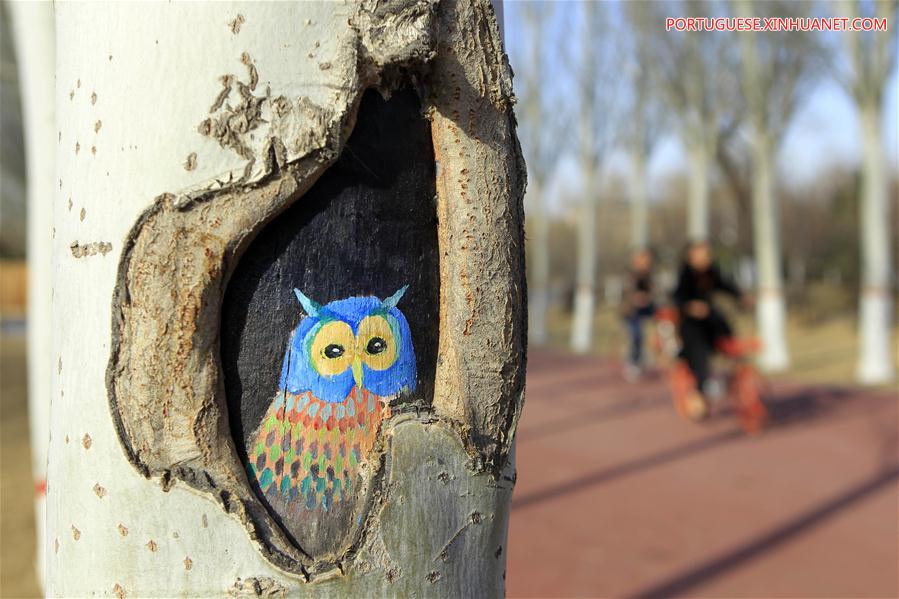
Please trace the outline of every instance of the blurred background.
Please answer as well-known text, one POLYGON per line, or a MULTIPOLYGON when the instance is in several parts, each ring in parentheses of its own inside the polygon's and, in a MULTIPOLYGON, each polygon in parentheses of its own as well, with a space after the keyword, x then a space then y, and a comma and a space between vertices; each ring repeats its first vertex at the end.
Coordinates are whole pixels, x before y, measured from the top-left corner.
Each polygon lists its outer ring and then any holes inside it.
MULTIPOLYGON (((774 223, 777 279, 789 308, 786 321, 790 375, 850 382, 858 371, 856 321, 864 273, 862 205, 864 185, 883 187, 889 208, 879 224, 888 228, 888 254, 896 256, 897 136, 896 33, 854 34, 860 47, 854 63, 849 51, 850 34, 789 32, 741 34, 734 32, 665 32, 665 16, 741 16, 740 2, 665 3, 506 2, 506 46, 515 75, 519 132, 529 171, 527 217, 531 344, 614 354, 622 349, 612 337, 619 333, 613 317, 625 286, 630 252, 643 245, 655 250, 660 281, 672 287, 685 242, 704 237, 712 242, 723 270, 749 291, 760 285, 754 234, 766 219, 774 223), (571 331, 578 286, 593 287, 595 327, 588 344, 578 343, 571 331), (759 136, 767 137, 771 174, 769 215, 760 209, 754 196, 757 179, 753 157, 759 136), (865 155, 878 143, 883 162, 877 184, 867 181, 865 155), (877 104, 877 139, 865 133, 862 121, 863 104, 877 104), (757 81, 747 81, 745 38, 753 38, 757 81), (808 360, 808 353, 827 344, 830 350, 827 362, 808 360), (874 37, 881 38, 884 56, 878 57, 874 37), (583 231, 590 220, 596 231, 583 231)), ((756 16, 825 16, 886 14, 895 17, 895 4, 869 2, 766 2, 745 5, 756 16)), ((890 265, 886 286, 893 291, 895 270, 890 265)))
MULTIPOLYGON (((897 597, 897 417, 895 300, 897 241, 897 137, 896 2, 732 2, 505 2, 505 36, 515 80, 520 140, 529 167, 526 205, 529 306, 529 358, 526 407, 517 434, 518 476, 512 510, 508 579, 509 596, 705 597, 897 597), (741 337, 762 339, 758 360, 770 417, 762 435, 744 435, 725 401, 702 423, 689 423, 675 414, 663 364, 644 364, 640 377, 626 376, 628 337, 622 319, 633 282, 629 264, 634 249, 650 248, 655 255, 654 300, 664 306, 678 278, 685 242, 708 239, 723 274, 756 298, 754 311, 723 300, 718 303, 741 337), (666 31, 666 17, 887 17, 889 32, 790 32, 666 31)), ((650 339, 655 325, 643 325, 650 339)))
MULTIPOLYGON (((520 142, 528 165, 526 212, 530 337, 527 401, 517 438, 518 481, 513 501, 507 579, 509 596, 596 596, 894 597, 899 594, 897 500, 896 271, 899 188, 896 2, 794 2, 504 2, 504 36, 515 79, 520 142), (771 420, 762 435, 745 435, 723 402, 704 423, 686 422, 674 410, 659 355, 648 350, 639 376, 625 376, 628 339, 620 308, 629 295, 631 253, 649 247, 655 257, 653 295, 663 305, 676 282, 685 242, 708 239, 723 274, 756 297, 755 310, 720 302, 740 337, 761 337, 758 361, 771 420), (666 31, 666 17, 887 17, 888 32, 808 31, 750 32, 666 31)), ((26 381, 26 176, 19 77, 7 2, 0 4, 0 107, 2 166, 0 185, 0 383, 2 596, 37 595, 26 381)), ((653 322, 644 323, 651 341, 653 322)))

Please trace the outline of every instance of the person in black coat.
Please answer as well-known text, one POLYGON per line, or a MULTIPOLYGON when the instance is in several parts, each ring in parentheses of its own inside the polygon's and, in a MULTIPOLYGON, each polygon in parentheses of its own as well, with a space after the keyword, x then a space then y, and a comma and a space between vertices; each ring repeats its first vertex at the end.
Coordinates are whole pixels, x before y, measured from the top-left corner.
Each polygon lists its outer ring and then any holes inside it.
POLYGON ((717 342, 733 336, 733 331, 723 314, 713 305, 713 296, 720 291, 746 303, 750 301, 733 282, 723 276, 714 261, 709 244, 705 240, 692 243, 687 247, 677 286, 673 294, 673 299, 680 312, 680 333, 683 347, 681 354, 695 377, 698 389, 702 391, 709 377, 709 364, 717 342))

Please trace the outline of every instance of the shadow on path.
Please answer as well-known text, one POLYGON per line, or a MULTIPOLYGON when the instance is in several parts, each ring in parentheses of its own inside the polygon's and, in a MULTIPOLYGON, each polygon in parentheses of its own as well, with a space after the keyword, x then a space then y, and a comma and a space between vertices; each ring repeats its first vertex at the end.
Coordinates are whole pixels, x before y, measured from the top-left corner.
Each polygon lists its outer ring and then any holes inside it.
POLYGON ((527 395, 543 398, 547 396, 562 393, 566 395, 571 395, 573 391, 582 389, 588 392, 596 393, 599 389, 606 390, 611 383, 622 382, 621 375, 616 372, 586 372, 570 370, 551 378, 546 376, 534 377, 534 382, 528 381, 526 388, 527 395))
MULTIPOLYGON (((747 437, 741 429, 723 432, 650 455, 634 459, 621 464, 598 470, 576 479, 537 491, 513 500, 512 510, 520 509, 623 477, 683 459, 727 443, 747 437)), ((807 390, 776 399, 769 404, 771 415, 768 431, 777 430, 810 420, 822 418, 832 411, 849 393, 833 388, 807 390)), ((556 433, 569 432, 572 428, 589 424, 590 420, 606 416, 617 417, 666 403, 667 399, 663 401, 630 400, 603 407, 591 412, 576 414, 568 418, 549 423, 530 433, 526 430, 521 433, 524 442, 556 433)))
POLYGON ((517 432, 519 442, 527 442, 560 433, 568 433, 573 429, 594 424, 599 421, 605 421, 623 417, 647 410, 670 406, 670 402, 665 398, 644 396, 639 398, 631 398, 608 405, 577 412, 561 418, 546 422, 539 426, 530 427, 517 432))
POLYGON ((615 479, 682 459, 724 443, 745 437, 744 433, 740 430, 730 430, 696 441, 685 444, 675 448, 625 462, 619 465, 597 471, 580 478, 532 493, 516 499, 513 496, 512 509, 516 510, 549 500, 593 486, 606 483, 615 479))
POLYGON ((843 493, 826 501, 803 513, 781 526, 751 540, 740 547, 692 568, 667 580, 632 595, 633 599, 646 599, 679 595, 692 588, 737 567, 786 542, 816 526, 845 509, 895 482, 899 477, 899 466, 893 465, 843 493))

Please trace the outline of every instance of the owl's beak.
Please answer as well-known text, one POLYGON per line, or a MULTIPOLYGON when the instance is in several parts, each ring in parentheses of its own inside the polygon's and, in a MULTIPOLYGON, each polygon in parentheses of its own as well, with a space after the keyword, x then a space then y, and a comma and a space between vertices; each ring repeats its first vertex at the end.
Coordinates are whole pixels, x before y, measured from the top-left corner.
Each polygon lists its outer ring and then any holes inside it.
POLYGON ((353 359, 352 366, 353 377, 357 387, 362 388, 363 378, 363 371, 361 359, 358 356, 353 359))

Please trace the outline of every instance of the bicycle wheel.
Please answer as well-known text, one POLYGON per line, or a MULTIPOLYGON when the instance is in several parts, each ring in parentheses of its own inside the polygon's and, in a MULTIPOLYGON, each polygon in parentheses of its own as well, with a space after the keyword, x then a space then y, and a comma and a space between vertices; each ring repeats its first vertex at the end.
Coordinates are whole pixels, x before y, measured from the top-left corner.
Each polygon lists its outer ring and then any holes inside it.
POLYGON ((708 405, 698 389, 695 378, 686 363, 682 360, 677 360, 669 371, 669 385, 675 409, 681 417, 694 422, 702 420, 708 415, 708 405))
POLYGON ((768 411, 764 404, 762 397, 762 384, 759 376, 751 364, 743 364, 738 366, 734 376, 734 382, 731 395, 734 403, 734 408, 741 426, 745 432, 752 434, 761 432, 767 424, 768 418, 768 411))

